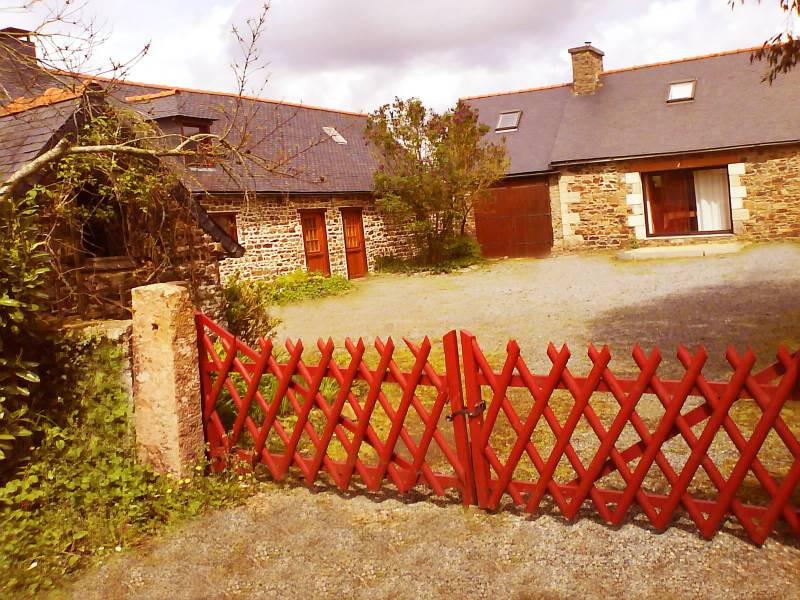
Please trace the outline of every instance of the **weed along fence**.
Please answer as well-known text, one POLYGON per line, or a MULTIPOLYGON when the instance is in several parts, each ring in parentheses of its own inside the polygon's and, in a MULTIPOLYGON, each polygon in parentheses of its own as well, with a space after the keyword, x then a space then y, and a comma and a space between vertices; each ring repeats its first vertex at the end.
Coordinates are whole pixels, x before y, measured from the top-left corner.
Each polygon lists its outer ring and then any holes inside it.
POLYGON ((570 351, 548 347, 549 373, 535 374, 528 367, 516 342, 509 342, 502 366, 492 367, 472 334, 449 332, 435 349, 427 338, 417 345, 406 340, 403 348, 377 339, 369 350, 362 341, 347 341, 339 351, 329 339, 307 349, 299 340, 279 348, 263 338, 253 350, 203 314, 197 313, 203 420, 214 468, 261 468, 278 480, 296 472, 308 485, 323 477, 342 490, 362 486, 374 491, 389 483, 402 493, 423 485, 439 496, 459 494, 462 502, 494 510, 509 502, 531 512, 554 507, 570 520, 582 509, 592 511, 609 523, 618 524, 629 518, 644 518, 661 531, 681 515, 690 518, 703 537, 710 538, 727 522, 738 522, 751 540, 760 545, 778 527, 800 535, 800 449, 799 354, 780 349, 774 364, 755 373, 753 351, 740 355, 730 349, 726 357, 733 371, 729 381, 709 381, 701 374, 707 357, 702 347, 695 355, 682 348, 677 355, 686 372, 679 380, 663 380, 656 374, 661 358, 658 349, 648 354, 636 347, 632 356, 641 373, 635 378, 617 378, 609 368, 610 350, 588 348, 592 366, 586 377, 573 374, 568 366, 570 351))
POLYGON ((777 530, 797 537, 800 532, 800 353, 791 354, 781 347, 774 363, 757 371, 754 353, 726 352, 731 374, 726 381, 709 381, 703 374, 706 350, 677 352, 683 371, 679 379, 662 379, 658 373, 661 355, 635 348, 632 354, 638 373, 635 377, 617 377, 610 367, 610 350, 589 347, 587 375, 572 373, 568 348, 547 347, 548 366, 540 374, 531 369, 513 340, 500 358, 486 356, 475 337, 466 332, 445 334, 441 344, 380 341, 369 347, 360 339, 337 348, 329 339, 306 348, 301 341, 279 347, 261 338, 253 349, 204 315, 193 311, 187 290, 172 284, 156 284, 133 289, 133 384, 137 446, 141 459, 159 469, 181 475, 191 469, 208 444, 212 467, 264 470, 276 479, 299 475, 309 485, 321 479, 343 490, 392 487, 401 493, 424 490, 492 510, 513 504, 528 512, 556 510, 570 520, 589 512, 615 525, 628 519, 648 522, 657 529, 689 522, 707 539, 723 527, 739 528, 758 545, 777 530))

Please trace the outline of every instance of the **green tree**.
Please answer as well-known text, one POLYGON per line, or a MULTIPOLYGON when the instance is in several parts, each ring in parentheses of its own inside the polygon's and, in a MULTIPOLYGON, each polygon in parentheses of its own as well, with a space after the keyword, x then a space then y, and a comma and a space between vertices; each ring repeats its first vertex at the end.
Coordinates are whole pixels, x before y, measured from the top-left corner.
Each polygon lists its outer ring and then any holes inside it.
MULTIPOLYGON (((779 7, 787 14, 785 31, 779 32, 765 41, 761 47, 753 52, 751 56, 751 62, 757 60, 766 62, 767 66, 763 79, 771 84, 780 74, 786 73, 795 68, 800 59, 800 38, 793 35, 792 28, 795 17, 800 19, 800 0, 778 0, 779 7)), ((746 0, 729 0, 729 5, 733 8, 739 3, 744 4, 746 0)))
POLYGON ((469 216, 479 204, 489 201, 489 187, 504 175, 508 164, 504 144, 490 143, 483 139, 490 128, 478 122, 477 112, 462 102, 440 115, 425 107, 418 99, 403 100, 398 98, 391 104, 383 105, 368 118, 366 133, 380 163, 375 175, 374 186, 380 208, 399 222, 412 237, 422 259, 433 265, 444 259, 448 247, 452 247, 464 233, 469 216))

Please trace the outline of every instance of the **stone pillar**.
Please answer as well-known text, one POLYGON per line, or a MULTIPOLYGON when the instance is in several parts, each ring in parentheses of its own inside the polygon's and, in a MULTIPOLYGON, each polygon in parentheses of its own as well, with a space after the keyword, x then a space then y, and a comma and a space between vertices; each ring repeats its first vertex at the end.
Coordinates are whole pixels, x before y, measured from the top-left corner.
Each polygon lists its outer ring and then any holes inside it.
POLYGON ((132 338, 133 366, 134 420, 139 460, 152 466, 160 472, 170 472, 178 476, 188 475, 192 467, 202 455, 204 448, 196 335, 192 303, 187 289, 175 284, 154 284, 132 289, 133 334, 132 338))

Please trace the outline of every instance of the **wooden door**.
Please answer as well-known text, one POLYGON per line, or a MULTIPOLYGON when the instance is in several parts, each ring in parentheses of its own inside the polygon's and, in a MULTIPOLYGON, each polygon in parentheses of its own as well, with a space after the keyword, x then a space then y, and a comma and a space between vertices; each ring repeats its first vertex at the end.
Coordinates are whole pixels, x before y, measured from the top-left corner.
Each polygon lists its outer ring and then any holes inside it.
POLYGON ((363 227, 362 209, 354 208, 342 209, 342 215, 345 247, 348 277, 352 279, 364 276, 367 272, 367 261, 363 227))
POLYGON ((330 269, 324 211, 301 211, 301 220, 307 269, 310 271, 320 272, 326 275, 330 275, 330 269))
POLYGON ((523 180, 517 183, 506 182, 491 190, 492 198, 475 213, 476 235, 484 256, 489 257, 526 257, 547 255, 552 248, 553 236, 549 194, 546 178, 523 180))

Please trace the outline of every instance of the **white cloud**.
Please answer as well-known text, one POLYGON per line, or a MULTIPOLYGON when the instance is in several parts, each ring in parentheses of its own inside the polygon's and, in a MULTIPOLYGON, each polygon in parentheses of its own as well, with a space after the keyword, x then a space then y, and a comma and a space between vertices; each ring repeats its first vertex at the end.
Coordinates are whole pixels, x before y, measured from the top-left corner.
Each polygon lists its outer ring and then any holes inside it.
MULTIPOLYGON (((589 40, 604 51, 606 69, 758 45, 787 24, 776 2, 747 2, 732 9, 725 0, 661 0, 656 2, 567 0, 556 3, 539 0, 498 1, 492 0, 405 0, 401 2, 377 2, 373 0, 273 0, 261 53, 269 62, 270 79, 264 94, 272 98, 356 110, 371 110, 396 96, 415 96, 441 110, 462 96, 565 82, 571 77, 567 48, 589 40)), ((120 60, 134 55, 145 43, 152 40, 151 52, 132 69, 130 79, 156 83, 230 91, 236 87, 229 65, 237 58, 229 26, 255 14, 259 5, 249 0, 194 0, 190 3, 173 0, 93 0, 89 9, 112 31, 101 57, 120 60)), ((42 14, 39 6, 35 14, 4 13, 6 24, 30 28, 42 14)))

